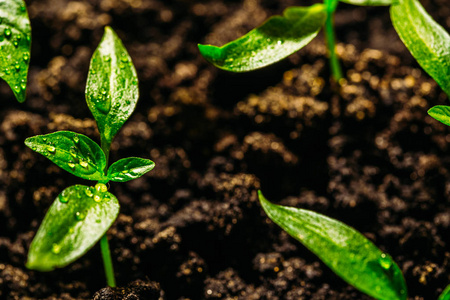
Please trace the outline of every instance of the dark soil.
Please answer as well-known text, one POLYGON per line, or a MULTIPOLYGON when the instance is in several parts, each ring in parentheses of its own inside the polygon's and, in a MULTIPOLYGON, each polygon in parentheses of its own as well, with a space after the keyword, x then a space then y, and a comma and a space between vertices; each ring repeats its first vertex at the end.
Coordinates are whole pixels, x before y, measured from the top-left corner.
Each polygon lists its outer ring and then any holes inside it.
MULTIPOLYGON (((312 254, 268 219, 259 205, 256 192, 260 188, 272 202, 315 210, 355 227, 396 260, 405 276, 411 299, 435 299, 450 280, 450 129, 426 115, 427 108, 448 102, 447 97, 410 56, 390 24, 388 7, 366 8, 340 4, 336 18, 339 53, 348 78, 340 91, 333 92, 322 35, 296 54, 278 64, 259 71, 243 74, 231 74, 218 70, 205 62, 196 49, 197 42, 221 45, 245 33, 268 17, 299 1, 289 0, 164 0, 27 0, 33 29, 32 55, 27 102, 18 104, 5 82, 0 83, 1 110, 0 120, 0 299, 365 299, 369 299, 336 276, 312 254), (111 190, 121 202, 121 213, 108 234, 119 288, 106 288, 99 246, 95 247, 82 258, 65 268, 48 273, 30 271, 24 267, 30 243, 52 201, 66 186, 82 182, 24 146, 24 140, 29 136, 63 130, 73 130, 99 140, 96 126, 85 103, 84 92, 90 57, 99 42, 105 25, 111 25, 123 40, 137 68, 141 95, 136 111, 113 143, 111 161, 132 155, 155 160, 156 168, 143 178, 123 184, 111 184, 111 190)), ((450 9, 446 0, 421 1, 437 21, 448 30, 450 26, 450 9)))

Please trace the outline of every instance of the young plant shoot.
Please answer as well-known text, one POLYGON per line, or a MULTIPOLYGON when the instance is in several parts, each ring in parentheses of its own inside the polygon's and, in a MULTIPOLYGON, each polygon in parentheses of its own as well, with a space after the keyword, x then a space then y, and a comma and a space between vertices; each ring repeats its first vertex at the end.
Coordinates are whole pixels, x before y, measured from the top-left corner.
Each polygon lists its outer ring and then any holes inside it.
POLYGON ((104 35, 91 60, 86 89, 86 101, 97 123, 101 139, 101 146, 84 135, 68 131, 61 131, 45 135, 36 136, 26 139, 25 144, 33 150, 43 155, 63 169, 83 179, 98 181, 94 186, 75 185, 67 188, 57 197, 47 213, 30 247, 27 264, 28 268, 41 271, 48 271, 68 265, 83 255, 100 240, 100 244, 108 286, 115 287, 115 280, 106 232, 114 222, 119 212, 119 203, 116 197, 108 191, 108 181, 125 182, 140 177, 154 168, 154 163, 147 159, 132 157, 122 159, 107 167, 111 142, 135 108, 138 97, 138 82, 135 68, 123 44, 111 28, 106 27, 104 35))
MULTIPOLYGON (((259 27, 254 29, 245 35, 221 47, 210 45, 198 45, 201 54, 211 63, 221 69, 233 72, 243 72, 255 70, 277 62, 296 52, 308 44, 318 33, 322 27, 324 27, 330 62, 331 73, 335 81, 339 82, 343 75, 335 49, 336 47, 334 28, 334 14, 338 4, 338 0, 324 0, 324 4, 317 4, 307 7, 289 7, 284 11, 282 16, 273 16, 259 27)), ((367 6, 376 6, 391 5, 391 16, 394 26, 402 40, 419 63, 441 86, 449 94, 450 86, 443 85, 441 78, 450 76, 450 45, 447 38, 449 34, 429 16, 417 0, 339 0, 348 4, 367 6), (436 38, 440 41, 435 43, 436 38)))
POLYGON ((270 203, 259 190, 259 199, 264 210, 270 219, 314 253, 341 278, 359 290, 372 297, 383 300, 407 300, 406 284, 401 271, 397 265, 388 254, 384 253, 360 233, 354 229, 338 221, 308 210, 282 206, 270 203))
POLYGON ((11 88, 16 98, 20 102, 24 102, 30 56, 31 38, 31 31, 30 22, 24 0, 0 0, 0 78, 6 81, 11 88))

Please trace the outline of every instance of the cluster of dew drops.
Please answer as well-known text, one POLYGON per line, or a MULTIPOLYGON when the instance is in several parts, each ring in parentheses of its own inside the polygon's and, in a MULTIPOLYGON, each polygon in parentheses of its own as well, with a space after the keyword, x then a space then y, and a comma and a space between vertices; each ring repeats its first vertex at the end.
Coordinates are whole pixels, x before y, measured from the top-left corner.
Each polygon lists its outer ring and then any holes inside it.
MULTIPOLYGON (((30 53, 27 51, 14 55, 15 59, 1 55, 2 61, 11 61, 11 66, 4 69, 5 75, 11 76, 16 78, 16 83, 13 88, 16 93, 24 92, 26 88, 26 78, 20 78, 22 77, 26 77, 19 72, 23 69, 26 69, 26 65, 29 61, 30 57, 30 53)), ((31 40, 31 35, 29 34, 22 35, 21 33, 14 34, 10 27, 5 27, 3 31, 4 32, 0 32, 0 53, 4 53, 8 46, 4 42, 5 40, 12 44, 15 48, 19 48, 20 44, 25 42, 29 44, 31 40)), ((27 7, 21 6, 20 8, 21 12, 25 12, 27 7)), ((0 17, 0 25, 4 24, 5 22, 4 18, 0 17)))
MULTIPOLYGON (((95 203, 107 202, 112 199, 109 193, 107 193, 108 187, 103 183, 98 183, 93 187, 77 186, 75 192, 71 191, 67 189, 62 192, 58 197, 59 201, 64 204, 68 204, 70 199, 75 197, 79 199, 88 197, 92 199, 95 203)), ((87 217, 87 212, 81 210, 75 212, 74 217, 76 221, 82 221, 87 217)), ((61 251, 61 246, 56 243, 52 243, 52 252, 55 254, 59 254, 61 251)), ((101 223, 101 219, 97 219, 95 223, 101 223)), ((69 229, 73 231, 73 227, 69 229)))

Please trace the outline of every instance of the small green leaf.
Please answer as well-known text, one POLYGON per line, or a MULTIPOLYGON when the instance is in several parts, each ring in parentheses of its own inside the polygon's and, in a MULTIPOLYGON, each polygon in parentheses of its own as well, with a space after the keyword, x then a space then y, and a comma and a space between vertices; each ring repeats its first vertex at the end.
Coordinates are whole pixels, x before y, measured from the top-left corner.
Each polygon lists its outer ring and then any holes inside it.
POLYGON ((391 6, 390 12, 392 21, 395 28, 401 39, 406 46, 421 66, 441 87, 450 97, 450 35, 437 23, 427 13, 418 0, 400 0, 398 4, 391 6))
POLYGON ((450 300, 450 286, 449 284, 441 294, 438 299, 439 300, 450 300))
POLYGON ((97 123, 101 135, 102 141, 108 148, 112 140, 117 133, 134 110, 138 99, 138 83, 136 71, 128 53, 121 41, 115 33, 110 27, 105 27, 105 33, 98 47, 94 53, 91 60, 86 89, 86 98, 87 104, 93 115, 97 123))
POLYGON ((119 204, 116 197, 110 193, 106 191, 106 186, 102 184, 97 184, 95 188, 82 185, 78 185, 72 186, 66 189, 57 197, 47 213, 38 231, 31 244, 28 255, 27 268, 42 271, 50 271, 56 268, 64 267, 77 259, 83 255, 103 236, 113 223, 117 217, 119 212, 119 204))
POLYGON ((108 179, 117 182, 124 182, 132 180, 140 177, 146 173, 152 170, 155 166, 154 162, 150 160, 146 159, 139 158, 133 157, 122 159, 112 164, 109 168, 107 173, 108 179))
POLYGON ((317 213, 307 210, 275 205, 266 200, 259 190, 259 199, 264 210, 271 219, 293 237, 299 241, 315 254, 340 277, 355 287, 368 295, 377 299, 402 300, 407 299, 406 286, 403 276, 399 268, 389 255, 382 252, 371 242, 361 234, 352 228, 338 221, 317 213))
MULTIPOLYGON (((361 6, 388 6, 393 4, 395 2, 392 0, 339 0, 342 2, 349 4, 361 6)), ((394 0, 396 1, 398 0, 394 0)))
POLYGON ((6 81, 13 91, 16 98, 19 102, 24 102, 30 56, 31 38, 31 29, 28 15, 24 0, 0 0, 0 77, 6 81))
POLYGON ((450 106, 438 105, 437 105, 428 110, 428 114, 435 119, 448 126, 450 126, 450 106))
POLYGON ((285 10, 282 16, 275 16, 270 18, 261 26, 251 31, 242 37, 221 47, 209 45, 198 45, 201 54, 211 63, 217 67, 228 71, 237 72, 242 72, 254 70, 271 64, 281 60, 299 50, 306 45, 316 36, 323 25, 327 16, 324 4, 316 4, 309 7, 290 7, 285 10))
POLYGON ((98 145, 89 138, 83 135, 68 131, 60 131, 51 134, 34 136, 26 139, 25 144, 34 151, 43 155, 63 169, 75 175, 84 179, 100 181, 109 181, 104 174, 104 170, 106 166, 106 161, 104 153, 98 145))

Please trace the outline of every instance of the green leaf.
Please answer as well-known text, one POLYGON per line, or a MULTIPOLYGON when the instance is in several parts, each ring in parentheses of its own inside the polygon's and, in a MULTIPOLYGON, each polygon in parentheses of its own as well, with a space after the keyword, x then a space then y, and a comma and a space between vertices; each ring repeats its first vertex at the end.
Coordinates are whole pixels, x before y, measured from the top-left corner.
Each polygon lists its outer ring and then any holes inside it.
MULTIPOLYGON (((340 0, 340 2, 343 2, 349 4, 361 6, 388 6, 393 4, 395 2, 392 0, 340 0)), ((398 0, 394 0, 396 1, 398 0)))
POLYGON ((128 158, 122 159, 112 164, 109 168, 107 173, 108 179, 117 182, 124 182, 132 180, 140 177, 146 173, 152 170, 155 166, 154 162, 150 160, 141 158, 132 157, 128 158))
POLYGON ((105 33, 98 47, 94 53, 91 60, 86 89, 86 98, 87 104, 93 115, 97 123, 99 129, 103 144, 109 148, 112 140, 117 133, 134 110, 138 99, 138 83, 136 71, 129 55, 121 41, 115 33, 110 27, 105 27, 105 33))
POLYGON ((119 204, 116 197, 108 192, 105 184, 97 184, 95 188, 82 185, 78 185, 72 186, 66 189, 57 197, 47 213, 38 231, 31 244, 28 255, 27 268, 42 271, 50 271, 56 268, 64 267, 77 259, 83 255, 103 236, 113 223, 117 217, 119 212, 119 204))
POLYGON ((431 18, 417 0, 400 0, 398 4, 391 6, 390 12, 392 21, 395 28, 401 39, 406 46, 421 66, 442 88, 450 98, 450 36, 442 27, 431 18))
POLYGON ((16 98, 19 102, 25 102, 25 94, 30 55, 31 39, 31 29, 28 15, 24 0, 0 0, 0 77, 6 81, 13 91, 16 98))
POLYGON ((242 37, 221 47, 209 45, 198 45, 201 54, 211 63, 217 67, 228 71, 237 72, 242 72, 254 70, 271 64, 281 60, 299 50, 310 42, 318 33, 320 29, 324 24, 327 15, 324 4, 316 4, 309 7, 290 7, 285 10, 282 16, 275 16, 270 18, 261 26, 251 31, 242 37))
POLYGON ((106 166, 106 161, 104 153, 98 145, 89 138, 83 135, 68 131, 61 131, 50 134, 34 136, 26 139, 25 144, 34 151, 43 155, 63 169, 75 175, 84 179, 106 182, 109 181, 104 174, 104 170, 106 166))
POLYGON ((435 119, 448 126, 450 126, 450 106, 438 105, 437 105, 428 110, 428 114, 435 119))
POLYGON ((259 190, 259 199, 264 210, 271 219, 293 237, 299 241, 315 254, 340 277, 355 287, 368 295, 377 299, 402 300, 407 299, 405 281, 399 268, 389 255, 382 252, 371 242, 361 234, 352 228, 338 221, 308 210, 294 208, 275 205, 266 200, 259 190))
POLYGON ((439 300, 450 300, 450 286, 449 284, 441 294, 438 299, 439 300))

